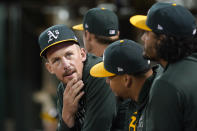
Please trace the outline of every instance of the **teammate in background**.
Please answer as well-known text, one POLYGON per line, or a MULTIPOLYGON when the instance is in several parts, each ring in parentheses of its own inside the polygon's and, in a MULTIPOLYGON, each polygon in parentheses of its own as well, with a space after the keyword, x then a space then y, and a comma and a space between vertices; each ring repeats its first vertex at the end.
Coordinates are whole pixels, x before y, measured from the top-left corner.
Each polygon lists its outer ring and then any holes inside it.
POLYGON ((127 115, 125 126, 125 131, 131 131, 142 130, 139 128, 137 128, 141 114, 143 111, 148 99, 148 93, 150 89, 152 83, 156 75, 156 72, 152 72, 157 70, 156 67, 153 71, 150 67, 149 61, 143 58, 142 54, 143 50, 142 46, 139 44, 131 40, 123 39, 125 40, 119 40, 109 45, 106 49, 103 56, 104 58, 103 62, 99 63, 91 68, 90 73, 92 76, 97 77, 107 77, 107 83, 109 83, 111 88, 116 95, 124 99, 131 99, 132 101, 130 103, 127 115))
POLYGON ((79 47, 78 41, 76 37, 72 31, 64 25, 56 25, 47 29, 39 35, 39 43, 41 50, 40 55, 46 59, 46 67, 50 73, 55 75, 60 81, 57 91, 58 101, 58 106, 59 120, 58 131, 109 131, 112 124, 112 120, 115 116, 116 110, 116 100, 114 94, 106 83, 105 79, 95 78, 91 77, 89 73, 91 67, 95 64, 101 61, 101 58, 96 57, 90 54, 86 54, 84 49, 79 47))
MULTIPOLYGON (((80 24, 72 27, 75 30, 83 31, 83 40, 85 48, 88 52, 100 57, 103 55, 104 51, 107 47, 109 45, 113 42, 119 39, 119 24, 117 15, 112 11, 108 9, 102 8, 93 8, 89 10, 88 10, 83 19, 83 24, 80 24)), ((124 101, 117 97, 117 107, 118 109, 116 118, 113 123, 111 131, 116 131, 123 130, 124 126, 124 119, 126 114, 125 114, 128 107, 128 105, 130 101, 126 100, 124 100, 124 101)))
POLYGON ((83 31, 83 40, 85 48, 87 51, 88 52, 96 55, 97 56, 102 56, 105 49, 109 44, 119 39, 119 24, 117 15, 112 11, 108 9, 102 8, 93 8, 89 10, 88 10, 83 19, 83 24, 76 25, 72 27, 75 30, 83 31))
POLYGON ((141 38, 144 42, 144 50, 143 54, 146 58, 157 61, 164 67, 164 71, 160 77, 155 80, 150 91, 148 105, 147 103, 144 122, 145 120, 144 130, 149 131, 197 131, 197 94, 196 96, 197 88, 197 57, 196 48, 197 50, 196 22, 194 16, 185 8, 179 5, 171 3, 162 3, 158 2, 152 6, 148 12, 147 16, 138 15, 130 18, 130 22, 135 26, 145 31, 141 38))

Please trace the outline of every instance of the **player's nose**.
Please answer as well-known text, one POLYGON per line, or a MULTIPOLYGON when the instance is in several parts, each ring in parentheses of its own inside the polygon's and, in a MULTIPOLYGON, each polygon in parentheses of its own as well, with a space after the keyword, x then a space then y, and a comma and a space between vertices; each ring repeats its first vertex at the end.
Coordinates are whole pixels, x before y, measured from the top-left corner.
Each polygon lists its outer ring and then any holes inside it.
POLYGON ((62 65, 64 69, 64 70, 68 70, 70 66, 70 61, 65 58, 63 58, 62 61, 62 65))

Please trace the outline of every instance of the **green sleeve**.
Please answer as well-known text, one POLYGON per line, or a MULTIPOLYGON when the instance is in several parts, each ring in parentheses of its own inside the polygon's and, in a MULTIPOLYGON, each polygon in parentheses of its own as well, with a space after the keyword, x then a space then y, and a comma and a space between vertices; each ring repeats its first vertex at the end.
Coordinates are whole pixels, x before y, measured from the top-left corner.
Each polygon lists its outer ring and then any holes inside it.
POLYGON ((110 131, 110 130, 112 123, 113 120, 116 114, 116 101, 114 93, 111 90, 108 84, 106 84, 105 78, 95 78, 89 77, 88 81, 92 81, 87 83, 90 85, 85 85, 88 87, 86 91, 86 114, 82 131, 110 131))
POLYGON ((112 124, 112 126, 111 130, 114 131, 125 131, 123 130, 127 129, 128 125, 127 120, 127 116, 129 112, 129 106, 131 102, 131 100, 129 99, 122 99, 117 96, 116 95, 117 106, 116 104, 117 110, 117 114, 112 124))
POLYGON ((182 131, 183 129, 183 114, 183 106, 182 108, 183 103, 181 103, 183 96, 181 92, 176 89, 173 85, 165 81, 159 80, 157 80, 155 84, 152 88, 150 93, 150 97, 146 112, 146 131, 182 131))

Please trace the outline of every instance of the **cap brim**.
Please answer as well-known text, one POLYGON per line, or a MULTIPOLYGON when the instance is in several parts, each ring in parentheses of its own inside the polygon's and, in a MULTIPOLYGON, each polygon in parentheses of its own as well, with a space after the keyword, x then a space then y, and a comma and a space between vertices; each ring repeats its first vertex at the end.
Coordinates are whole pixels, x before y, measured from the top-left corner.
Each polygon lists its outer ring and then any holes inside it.
POLYGON ((105 63, 101 62, 97 64, 92 67, 90 71, 91 76, 98 77, 106 77, 113 76, 116 74, 111 73, 106 70, 105 71, 104 64, 105 63))
POLYGON ((147 16, 141 15, 135 15, 137 16, 132 16, 130 19, 130 23, 136 27, 141 29, 144 30, 148 31, 152 31, 146 24, 147 16))
POLYGON ((78 30, 83 31, 84 30, 83 25, 84 24, 78 24, 80 25, 76 25, 71 28, 74 30, 78 30))
POLYGON ((51 44, 43 49, 40 53, 41 58, 43 56, 44 56, 45 53, 48 48, 55 45, 59 44, 63 42, 74 41, 72 42, 78 43, 78 41, 74 39, 68 39, 64 40, 58 41, 52 44, 51 44))

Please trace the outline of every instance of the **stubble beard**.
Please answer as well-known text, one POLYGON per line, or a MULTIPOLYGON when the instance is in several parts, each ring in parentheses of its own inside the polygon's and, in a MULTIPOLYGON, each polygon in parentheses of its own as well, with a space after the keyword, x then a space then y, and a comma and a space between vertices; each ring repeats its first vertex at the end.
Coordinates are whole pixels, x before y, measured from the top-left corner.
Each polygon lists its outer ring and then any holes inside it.
MULTIPOLYGON (((158 61, 157 56, 154 56, 154 57, 145 52, 145 49, 143 52, 143 56, 145 59, 157 62, 158 61)), ((156 53, 155 55, 157 55, 156 53)))

